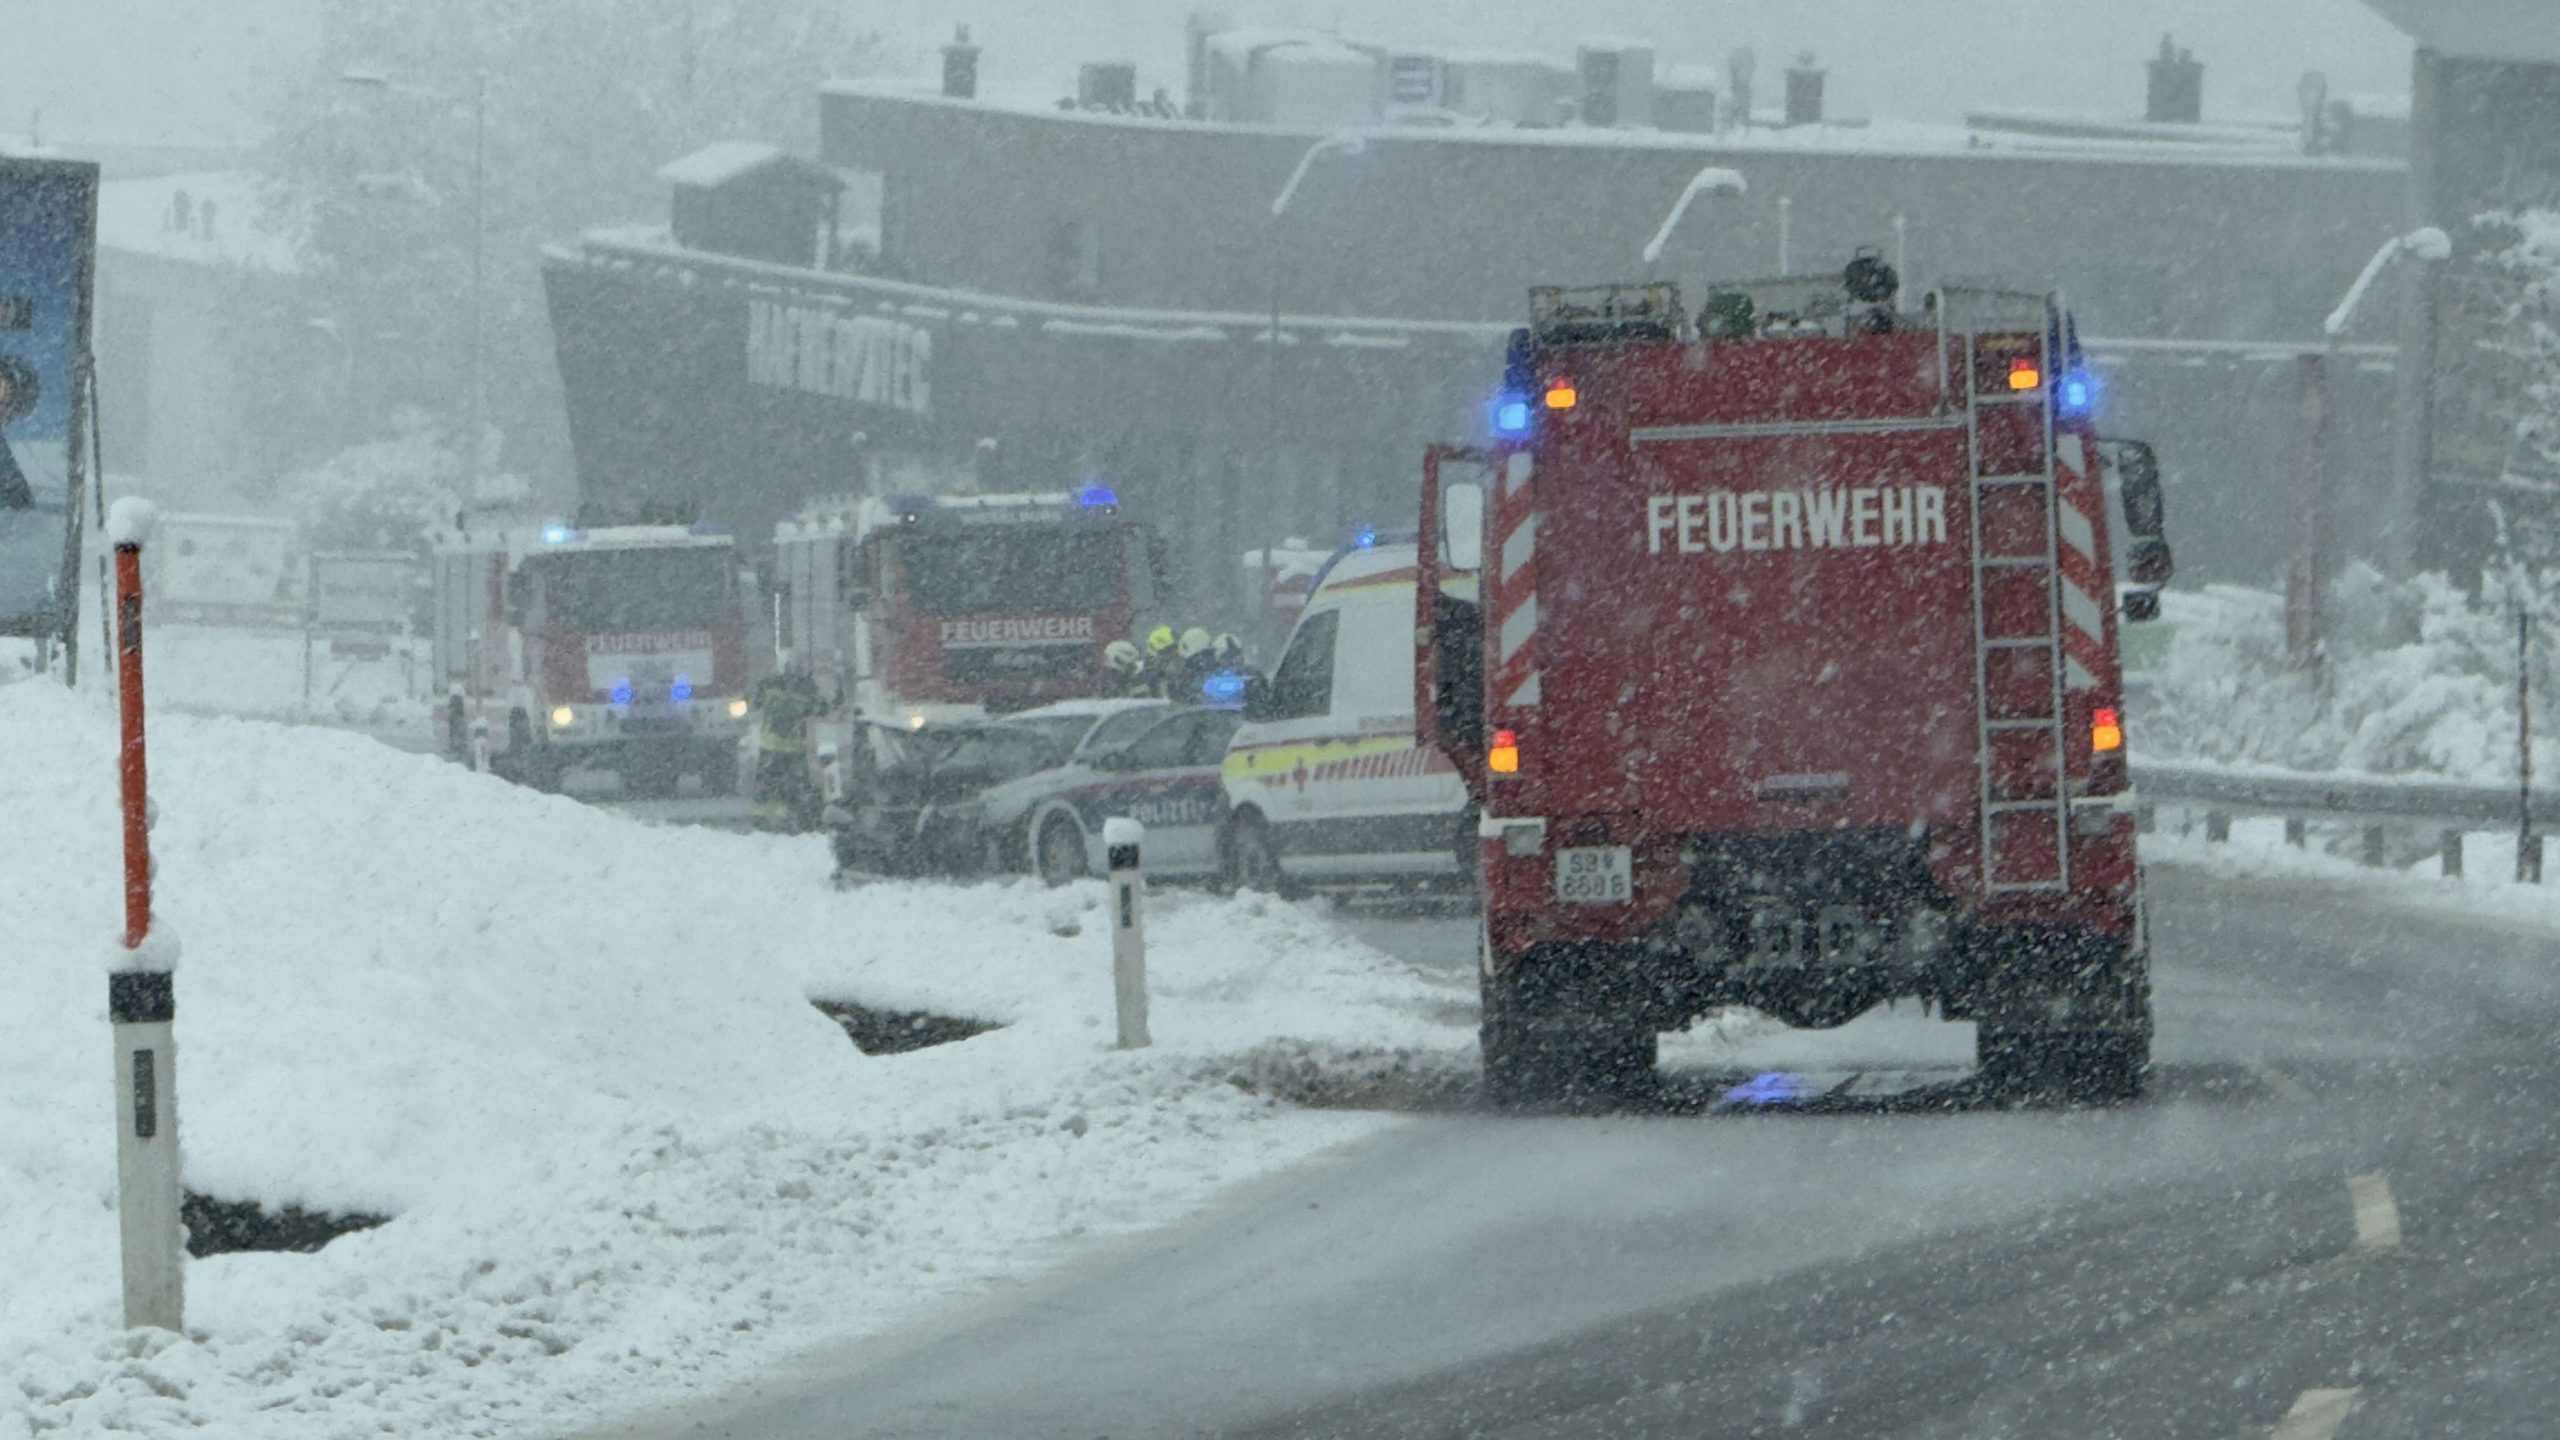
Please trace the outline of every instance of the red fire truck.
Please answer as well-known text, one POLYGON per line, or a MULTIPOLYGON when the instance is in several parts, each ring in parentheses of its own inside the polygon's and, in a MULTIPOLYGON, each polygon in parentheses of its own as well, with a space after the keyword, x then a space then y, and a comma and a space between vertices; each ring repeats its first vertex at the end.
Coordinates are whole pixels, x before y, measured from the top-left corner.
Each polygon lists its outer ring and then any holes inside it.
POLYGON ((726 532, 678 525, 633 525, 581 529, 555 526, 456 533, 438 548, 435 560, 435 672, 447 685, 438 714, 448 753, 467 758, 484 745, 493 770, 539 788, 556 788, 571 767, 612 768, 634 794, 672 794, 684 773, 699 774, 707 791, 726 794, 736 786, 752 686, 760 671, 735 544, 726 532))
MULTIPOLYGON (((1888 268, 1868 257, 1842 277, 1718 287, 1694 321, 1670 284, 1532 292, 1532 325, 1514 335, 1490 450, 1430 454, 1421 533, 1443 538, 1442 565, 1420 568, 1417 703, 1425 730, 1460 765, 1476 802, 1485 919, 1482 1042, 1489 1092, 1513 1102, 1609 1091, 1652 1069, 1656 1036, 1723 1004, 1748 1004, 1797 1027, 1832 1027, 1901 997, 1975 1023, 1985 1081, 2103 1102, 2139 1094, 2152 1036, 2148 960, 2126 766, 2106 451, 2088 419, 2092 390, 2065 310, 2048 295, 1945 290, 1904 311, 1888 268), (1477 569, 1482 608, 1443 589, 1443 569, 1477 569), (1452 536, 1442 519, 1481 518, 1452 536)), ((2147 533, 2132 532, 2126 614, 2150 614, 2169 565, 2147 448, 2120 472, 2147 533)))
POLYGON ((1105 683, 1102 650, 1112 640, 1130 638, 1136 618, 1155 605, 1156 558, 1150 533, 1123 513, 1116 496, 1103 486, 1075 492, 947 497, 908 495, 867 498, 815 509, 778 527, 776 547, 782 641, 827 691, 850 700, 840 719, 913 728, 1100 693, 1105 683))

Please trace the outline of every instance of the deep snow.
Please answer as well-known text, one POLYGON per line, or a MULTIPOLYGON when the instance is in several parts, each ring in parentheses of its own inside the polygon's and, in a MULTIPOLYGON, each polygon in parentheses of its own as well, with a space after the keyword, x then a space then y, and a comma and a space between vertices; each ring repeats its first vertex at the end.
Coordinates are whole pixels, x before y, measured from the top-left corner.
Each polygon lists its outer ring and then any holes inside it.
POLYGON ((189 1187, 221 1198, 391 1212, 395 1221, 308 1255, 231 1255, 190 1264, 187 1340, 117 1330, 107 1031, 99 959, 118 918, 112 722, 105 700, 34 681, 0 688, 0 813, 18 841, 0 878, 0 965, 12 999, 0 1088, 0 1246, 13 1271, 0 1293, 0 1436, 187 1431, 272 1437, 537 1432, 738 1382, 788 1351, 884 1330, 1095 1236, 1169 1221, 1229 1184, 1394 1122, 1286 1108, 1230 1082, 1236 1056, 1263 1047, 1470 1050, 1465 977, 1427 977, 1348 938, 1313 909, 1164 894, 1149 914, 1154 1050, 1115 1053, 1101 889, 915 886, 836 893, 819 841, 654 827, 330 730, 163 714, 152 731, 160 915, 187 938, 178 1017, 179 1109, 189 1187), (906 1056, 867 1058, 807 1002, 813 994, 1004 1022, 991 1034, 906 1056))

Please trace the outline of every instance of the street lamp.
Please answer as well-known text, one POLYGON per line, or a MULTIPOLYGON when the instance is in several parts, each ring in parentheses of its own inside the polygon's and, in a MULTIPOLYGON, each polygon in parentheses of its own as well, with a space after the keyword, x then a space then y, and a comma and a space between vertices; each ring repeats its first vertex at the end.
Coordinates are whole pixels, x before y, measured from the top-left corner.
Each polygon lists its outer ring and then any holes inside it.
MULTIPOLYGON (((464 472, 466 496, 476 497, 480 491, 485 422, 485 365, 484 342, 486 220, 486 71, 474 71, 470 95, 472 114, 471 206, 472 210, 468 314, 469 336, 465 399, 464 472)), ((432 98, 451 98, 448 92, 399 84, 384 72, 349 68, 338 75, 340 83, 385 94, 395 91, 432 98)))
MULTIPOLYGON (((1280 436, 1279 355, 1281 340, 1282 277, 1285 230, 1284 221, 1288 208, 1317 160, 1328 155, 1356 156, 1364 152, 1367 138, 1359 131, 1347 129, 1322 137, 1308 146, 1269 205, 1272 219, 1270 248, 1271 320, 1267 338, 1266 371, 1267 430, 1275 483, 1280 436)), ((1266 534, 1265 573, 1269 570, 1269 538, 1266 534)))
POLYGON ((2325 579, 2329 563, 2329 455, 2338 406, 2336 392, 2341 340, 2377 278, 2398 258, 2433 264, 2450 259, 2454 246, 2444 230, 2427 226, 2389 240, 2377 249, 2334 309, 2324 318, 2321 350, 2305 350, 2297 357, 2305 415, 2292 486, 2294 542, 2286 583, 2286 629, 2288 660, 2309 671, 2325 686, 2324 652, 2326 633, 2325 579))
POLYGON ((1738 196, 1747 193, 1747 180, 1738 172, 1724 167, 1708 166, 1700 170, 1692 177, 1664 217, 1651 239, 1642 249, 1641 256, 1650 279, 1673 232, 1696 198, 1707 193, 1738 196))

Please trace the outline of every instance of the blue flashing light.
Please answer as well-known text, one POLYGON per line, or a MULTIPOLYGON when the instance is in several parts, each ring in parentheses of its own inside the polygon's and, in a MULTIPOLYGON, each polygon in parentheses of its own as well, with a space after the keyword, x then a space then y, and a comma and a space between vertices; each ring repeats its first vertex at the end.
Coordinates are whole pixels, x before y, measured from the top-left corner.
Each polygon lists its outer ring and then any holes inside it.
POLYGON ((2086 369, 2075 368, 2066 372, 2059 384, 2057 394, 2059 410, 2066 416, 2087 416, 2094 408, 2097 387, 2094 379, 2086 369))
POLYGON ((1724 1103, 1736 1105, 1765 1105, 1789 1103, 1805 1097, 1805 1087, 1798 1077, 1782 1072, 1767 1072, 1728 1090, 1723 1097, 1724 1103))
POLYGON ((693 688, 688 679, 677 677, 670 686, 670 699, 680 702, 688 701, 692 698, 693 688))
POLYGON ((1527 397, 1519 394, 1505 394, 1497 399, 1493 411, 1493 429, 1497 435, 1506 438, 1522 438, 1530 432, 1533 409, 1527 397))
POLYGON ((1202 685, 1202 693, 1209 703, 1216 706, 1229 707, 1241 704, 1246 684, 1245 674, 1234 670, 1223 670, 1207 676, 1202 685))
POLYGON ((1374 525, 1360 529, 1355 535, 1354 543, 1357 548, 1365 550, 1374 548, 1378 541, 1378 533, 1374 525))
POLYGON ((627 706, 631 704, 633 695, 631 682, 626 679, 617 683, 610 692, 611 703, 616 706, 627 706))
POLYGON ((554 524, 545 527, 541 533, 543 543, 556 545, 566 543, 576 537, 574 532, 568 525, 554 524))
POLYGON ((1076 496, 1079 505, 1088 508, 1116 508, 1119 503, 1116 493, 1107 486, 1096 484, 1085 487, 1076 496))

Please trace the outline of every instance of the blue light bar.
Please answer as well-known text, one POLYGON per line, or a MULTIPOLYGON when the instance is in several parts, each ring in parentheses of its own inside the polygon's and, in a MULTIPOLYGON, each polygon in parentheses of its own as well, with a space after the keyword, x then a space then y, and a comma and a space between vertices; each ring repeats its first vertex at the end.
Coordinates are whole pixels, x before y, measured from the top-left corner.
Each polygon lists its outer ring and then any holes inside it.
POLYGON ((616 706, 627 706, 631 704, 633 693, 631 682, 626 679, 617 683, 610 692, 611 703, 616 706))
POLYGON ((1521 438, 1528 434, 1532 420, 1533 408, 1526 396, 1510 393, 1498 396, 1494 405, 1492 427, 1497 435, 1506 438, 1521 438))
POLYGON ((2057 401, 2060 412, 2067 416, 2085 416, 2094 410, 2097 386, 2093 376, 2086 369, 2074 368, 2065 373, 2057 388, 2057 401))
POLYGON ((1210 704, 1220 706, 1233 706, 1241 703, 1247 678, 1239 671, 1227 670, 1209 675, 1202 684, 1202 692, 1210 704))
POLYGON ((542 541, 547 544, 563 544, 575 538, 575 531, 566 525, 554 524, 545 527, 541 533, 542 541))
POLYGON ((1085 488, 1077 494, 1078 505, 1089 508, 1116 508, 1120 503, 1114 491, 1105 485, 1095 484, 1085 488))
POLYGON ((1374 526, 1360 528, 1353 541, 1356 547, 1364 550, 1374 548, 1378 541, 1378 532, 1374 526))
POLYGON ((680 677, 672 682, 670 689, 670 699, 680 702, 688 701, 692 698, 693 688, 688 679, 680 677))

